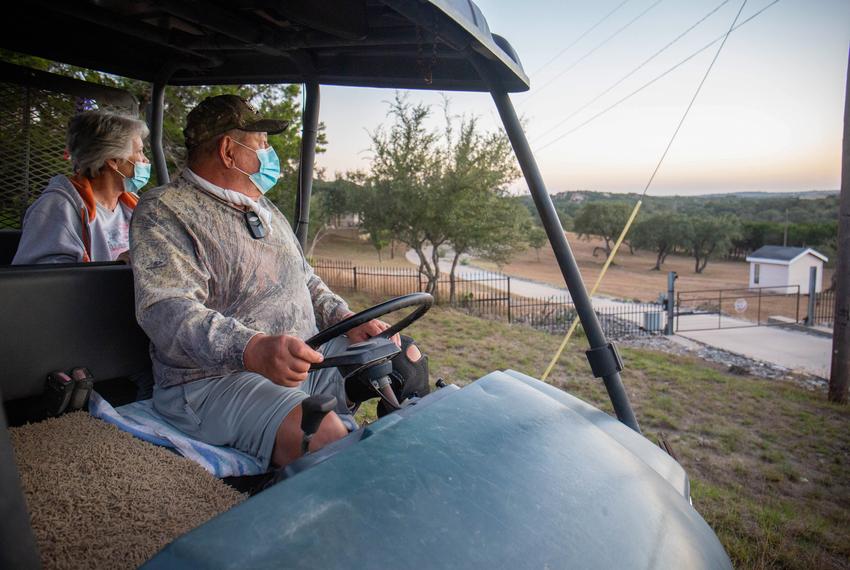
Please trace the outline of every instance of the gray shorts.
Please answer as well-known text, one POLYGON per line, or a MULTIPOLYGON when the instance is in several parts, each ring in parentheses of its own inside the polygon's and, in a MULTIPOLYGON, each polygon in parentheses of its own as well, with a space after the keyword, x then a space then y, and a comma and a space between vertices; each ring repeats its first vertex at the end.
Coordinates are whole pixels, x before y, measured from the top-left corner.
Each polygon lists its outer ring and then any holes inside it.
MULTIPOLYGON (((326 393, 336 396, 338 403, 336 412, 349 430, 356 429, 356 424, 346 404, 344 382, 336 367, 312 371, 298 388, 282 387, 256 373, 240 372, 217 378, 206 379, 166 388, 155 386, 153 396, 154 407, 173 425, 190 436, 210 444, 233 447, 258 458, 268 467, 272 457, 277 431, 284 418, 309 395, 326 393)), ((347 339, 340 337, 319 348, 322 353, 337 352, 347 347, 347 339)))

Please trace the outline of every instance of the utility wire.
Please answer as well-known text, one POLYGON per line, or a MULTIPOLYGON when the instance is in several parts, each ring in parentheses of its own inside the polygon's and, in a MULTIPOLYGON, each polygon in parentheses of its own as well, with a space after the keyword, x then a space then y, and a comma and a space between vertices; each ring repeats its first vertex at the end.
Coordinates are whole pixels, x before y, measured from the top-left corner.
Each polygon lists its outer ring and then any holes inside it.
POLYGON ((574 46, 616 12, 630 0, 624 0, 601 19, 589 28, 571 43, 560 51, 532 73, 528 74, 534 77, 556 60, 567 51, 574 46))
POLYGON ((637 66, 624 76, 567 116, 535 138, 534 142, 538 141, 562 125, 570 119, 594 103, 607 94, 668 49, 714 14, 722 7, 727 4, 730 0, 723 0, 723 1, 684 31, 637 66))
MULTIPOLYGON (((560 140, 582 128, 594 120, 607 113, 624 102, 680 67, 719 41, 723 40, 726 35, 721 35, 670 68, 609 106, 595 114, 575 127, 564 133, 547 143, 535 149, 534 152, 539 152, 547 148, 560 140)), ((781 0, 773 0, 769 4, 735 26, 731 31, 735 31, 758 16, 781 0)))
MULTIPOLYGON (((743 1, 729 29, 725 35, 686 109, 655 168, 646 184, 640 197, 637 201, 627 221, 596 280, 590 294, 591 298, 595 294, 613 260, 636 218, 648 190, 678 134, 696 99, 709 75, 723 48, 729 36, 732 32, 748 0, 743 1)), ((562 342, 541 378, 544 382, 555 366, 578 324, 578 319, 574 319, 562 342)))
POLYGON ((641 198, 645 196, 681 128, 704 84, 707 79, 725 44, 733 30, 748 0, 744 0, 732 24, 723 39, 720 45, 696 90, 664 151, 646 185, 642 193, 641 198))
POLYGON ((657 0, 643 11, 616 31, 572 63, 566 68, 551 78, 528 96, 520 105, 524 105, 548 86, 571 70, 630 26, 664 0, 657 0))

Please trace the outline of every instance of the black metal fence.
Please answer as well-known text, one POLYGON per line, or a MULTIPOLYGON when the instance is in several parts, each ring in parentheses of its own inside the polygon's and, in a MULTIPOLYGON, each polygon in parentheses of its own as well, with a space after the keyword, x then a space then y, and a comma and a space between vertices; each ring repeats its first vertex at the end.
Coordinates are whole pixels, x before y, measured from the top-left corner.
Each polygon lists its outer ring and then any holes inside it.
MULTIPOLYGON (((510 323, 520 323, 553 333, 564 333, 578 316, 569 296, 527 297, 511 291, 511 277, 500 273, 464 271, 462 276, 452 281, 448 275, 442 275, 436 285, 437 301, 482 317, 504 320, 510 323)), ((312 259, 311 263, 315 271, 334 291, 362 291, 386 297, 395 296, 427 289, 428 279, 415 268, 358 266, 346 260, 312 259)), ((665 313, 660 305, 653 303, 632 303, 610 302, 594 308, 607 335, 612 338, 620 338, 661 334, 665 325, 665 313)))
POLYGON ((808 324, 815 326, 823 326, 831 328, 834 322, 835 294, 835 290, 830 290, 815 294, 814 312, 808 324))
POLYGON ((676 316, 675 329, 679 332, 775 325, 784 325, 790 322, 797 323, 801 321, 801 303, 800 286, 791 286, 717 289, 678 292, 676 296, 676 316))

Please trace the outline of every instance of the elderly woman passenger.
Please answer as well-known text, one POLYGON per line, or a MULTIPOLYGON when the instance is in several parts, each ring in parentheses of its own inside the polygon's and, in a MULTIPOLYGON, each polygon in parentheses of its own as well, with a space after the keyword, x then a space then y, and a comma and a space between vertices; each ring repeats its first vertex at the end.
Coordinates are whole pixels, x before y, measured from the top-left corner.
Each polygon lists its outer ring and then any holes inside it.
POLYGON ((143 140, 149 133, 144 121, 107 111, 92 111, 76 115, 69 122, 67 145, 75 173, 71 178, 59 174, 50 180, 41 195, 28 209, 24 217, 22 237, 13 264, 66 263, 115 260, 121 255, 124 259, 129 248, 129 223, 139 197, 135 193, 147 183, 150 173, 150 164, 143 152, 143 140))

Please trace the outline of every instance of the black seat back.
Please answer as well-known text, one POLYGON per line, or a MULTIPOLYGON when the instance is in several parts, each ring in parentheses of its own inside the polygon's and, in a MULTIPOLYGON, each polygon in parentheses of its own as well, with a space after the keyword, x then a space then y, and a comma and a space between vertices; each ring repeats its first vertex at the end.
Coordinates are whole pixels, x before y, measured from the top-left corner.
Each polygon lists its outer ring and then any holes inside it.
POLYGON ((96 264, 22 266, 0 267, 0 389, 4 401, 35 396, 43 393, 47 375, 52 371, 84 366, 90 370, 96 381, 122 377, 141 371, 150 365, 149 341, 135 320, 133 278, 130 266, 112 263, 96 264))
POLYGON ((0 265, 10 265, 16 253, 22 234, 22 230, 16 229, 0 229, 0 265))

